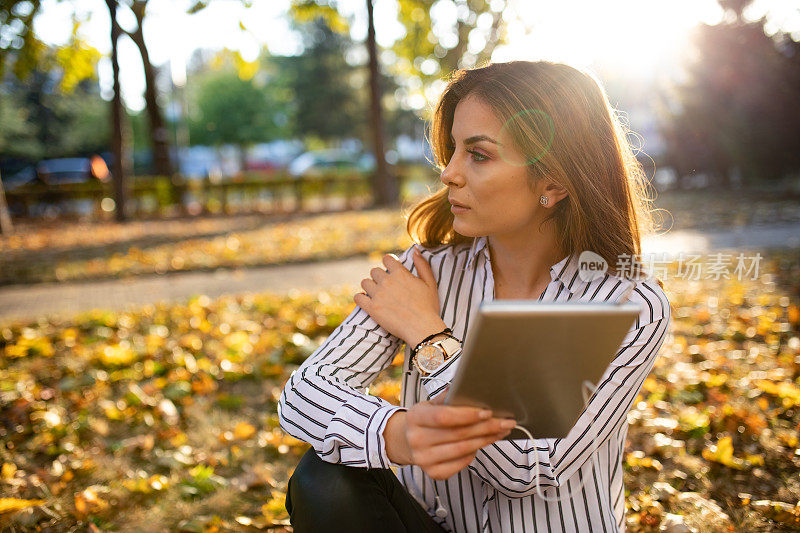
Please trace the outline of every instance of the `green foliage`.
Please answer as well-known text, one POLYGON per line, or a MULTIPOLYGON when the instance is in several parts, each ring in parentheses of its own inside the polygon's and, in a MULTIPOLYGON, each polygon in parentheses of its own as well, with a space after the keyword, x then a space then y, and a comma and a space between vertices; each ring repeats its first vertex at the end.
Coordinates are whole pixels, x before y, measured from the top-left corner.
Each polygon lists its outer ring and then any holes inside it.
POLYGON ((37 0, 32 1, 16 0, 0 0, 0 51, 0 80, 2 78, 12 53, 14 57, 13 66, 15 75, 22 78, 38 61, 38 57, 44 46, 42 42, 36 38, 32 30, 33 19, 39 11, 41 2, 37 0))
MULTIPOLYGON (((87 80, 80 81, 69 93, 61 90, 63 78, 56 77, 52 70, 42 70, 38 67, 31 71, 24 81, 7 74, 6 81, 7 92, 0 92, 0 148, 4 155, 31 158, 55 157, 107 150, 110 131, 108 116, 108 104, 100 97, 98 87, 87 80), (59 79, 57 85, 52 82, 59 79)), ((50 54, 56 54, 57 50, 49 50, 50 54)))
POLYGON ((358 97, 359 92, 367 93, 367 73, 363 67, 348 64, 345 59, 345 53, 353 44, 349 37, 341 35, 330 29, 322 17, 303 23, 294 21, 295 28, 304 35, 305 50, 299 55, 279 61, 295 100, 293 120, 296 135, 302 137, 315 136, 327 142, 344 137, 366 138, 368 114, 363 100, 358 97))
POLYGON ((197 94, 197 117, 191 121, 190 134, 193 143, 214 145, 231 144, 242 146, 257 142, 272 140, 277 137, 278 129, 275 125, 272 116, 273 110, 264 88, 257 86, 253 79, 242 79, 234 69, 228 69, 211 73, 201 81, 197 94))
POLYGON ((28 111, 25 107, 20 105, 17 97, 0 92, 0 153, 7 154, 14 153, 20 157, 31 158, 37 157, 40 152, 40 148, 34 136, 34 128, 32 123, 28 121, 28 111))
POLYGON ((437 0, 398 0, 398 21, 405 29, 404 35, 394 43, 390 49, 397 57, 388 67, 389 74, 403 80, 410 93, 421 93, 421 88, 459 68, 482 64, 490 60, 495 48, 507 42, 507 27, 510 16, 505 12, 508 2, 498 3, 481 0, 472 0, 464 2, 446 2, 455 6, 464 14, 449 24, 448 32, 456 36, 457 41, 445 47, 440 42, 441 35, 435 34, 430 12, 437 0), (467 53, 470 36, 474 30, 480 31, 485 39, 485 44, 477 55, 467 53), (485 14, 491 15, 491 23, 488 28, 478 28, 478 19, 485 14), (420 69, 421 62, 433 60, 436 64, 436 68, 426 73, 420 69))
MULTIPOLYGON (((2 77, 4 91, 0 91, 0 149, 4 156, 31 158, 54 157, 106 150, 110 133, 107 105, 100 96, 96 82, 96 66, 101 54, 77 37, 79 22, 73 22, 73 38, 64 47, 49 47, 32 37, 29 43, 21 35, 11 41, 19 40, 30 48, 0 50, 0 63, 11 61, 14 67, 2 77)), ((19 18, 5 18, 0 14, 0 30, 9 31, 4 24, 20 25, 19 18)), ((27 13, 17 6, 10 8, 20 13, 27 13)), ((32 35, 27 29, 25 36, 32 35)))
POLYGON ((214 468, 206 465, 197 465, 189 472, 189 476, 185 480, 181 482, 181 488, 185 497, 192 497, 213 492, 219 486, 224 485, 226 480, 214 474, 214 468))
POLYGON ((318 20, 333 32, 344 36, 348 35, 350 30, 350 23, 341 15, 333 4, 323 3, 319 3, 314 0, 293 0, 289 9, 289 14, 291 18, 300 24, 314 23, 318 20))
POLYGON ((0 6, 0 80, 4 77, 7 65, 11 65, 13 74, 17 79, 24 80, 35 71, 47 71, 56 70, 60 71, 60 90, 66 93, 72 92, 82 80, 96 79, 95 66, 100 56, 99 52, 78 36, 81 21, 73 16, 71 38, 66 45, 55 52, 37 37, 33 31, 33 23, 41 8, 41 0, 1 0, 0 6))

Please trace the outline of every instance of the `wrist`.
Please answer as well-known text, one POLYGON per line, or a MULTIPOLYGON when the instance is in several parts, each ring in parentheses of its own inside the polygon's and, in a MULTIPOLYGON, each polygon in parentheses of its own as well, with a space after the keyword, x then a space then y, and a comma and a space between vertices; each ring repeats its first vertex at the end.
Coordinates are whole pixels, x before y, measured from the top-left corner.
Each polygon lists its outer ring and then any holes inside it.
POLYGON ((397 410, 387 421, 383 432, 387 458, 388 457, 393 463, 403 465, 412 464, 410 449, 407 438, 407 423, 406 418, 407 414, 407 410, 397 410))
POLYGON ((425 328, 416 331, 406 339, 406 344, 412 349, 420 343, 425 338, 435 333, 443 331, 447 326, 443 320, 439 319, 438 322, 428 323, 425 328))

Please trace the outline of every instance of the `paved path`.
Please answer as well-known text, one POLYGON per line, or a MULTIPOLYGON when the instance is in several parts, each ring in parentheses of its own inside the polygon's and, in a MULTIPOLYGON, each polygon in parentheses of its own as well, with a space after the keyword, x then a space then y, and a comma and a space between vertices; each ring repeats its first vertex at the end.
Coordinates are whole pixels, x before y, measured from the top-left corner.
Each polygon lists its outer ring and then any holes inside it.
POLYGON ((667 235, 645 239, 642 244, 645 253, 666 253, 672 257, 680 252, 691 253, 704 253, 723 250, 755 250, 760 249, 800 247, 800 223, 765 226, 741 226, 731 230, 695 231, 684 231, 672 232, 667 235))
MULTIPOLYGON (((226 294, 267 291, 286 293, 293 289, 307 290, 326 289, 336 286, 351 285, 354 291, 360 290, 359 282, 367 276, 372 267, 381 266, 380 261, 370 261, 365 256, 340 260, 209 272, 194 272, 142 277, 120 280, 55 283, 0 287, 0 322, 34 318, 41 315, 67 315, 94 308, 103 308, 119 310, 161 301, 180 301, 197 294, 205 294, 213 298, 226 294)), ((644 253, 665 253, 675 257, 679 252, 698 253, 725 250, 737 251, 787 247, 800 247, 800 224, 764 227, 750 227, 706 232, 684 231, 646 240, 643 244, 644 253)))
POLYGON ((67 315, 78 311, 100 308, 120 310, 135 306, 162 301, 180 301, 197 294, 205 294, 213 298, 227 294, 268 291, 286 293, 293 289, 309 290, 320 289, 329 289, 334 286, 352 284, 355 292, 360 290, 360 280, 367 276, 370 269, 380 265, 380 261, 369 261, 365 256, 332 261, 205 272, 192 272, 138 277, 129 279, 80 282, 48 283, 0 287, 0 322, 37 317, 42 314, 55 315, 67 315))

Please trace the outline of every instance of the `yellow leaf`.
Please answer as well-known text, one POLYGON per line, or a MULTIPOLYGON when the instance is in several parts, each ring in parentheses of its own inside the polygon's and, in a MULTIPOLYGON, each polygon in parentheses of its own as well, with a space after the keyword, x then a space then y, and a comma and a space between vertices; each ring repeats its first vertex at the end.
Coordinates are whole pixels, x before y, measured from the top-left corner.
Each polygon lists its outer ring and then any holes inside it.
POLYGON ((98 348, 96 354, 97 358, 106 366, 127 366, 133 363, 138 357, 136 353, 130 348, 129 344, 125 342, 120 344, 110 345, 98 348))
POLYGON ((733 447, 731 436, 725 436, 719 440, 717 444, 704 449, 701 456, 707 460, 717 462, 726 466, 737 469, 743 469, 748 466, 757 465, 763 465, 764 461, 762 455, 747 455, 745 459, 735 457, 733 447))
POLYGON ((771 395, 781 398, 785 407, 789 408, 796 405, 800 405, 800 387, 789 381, 776 382, 767 380, 756 380, 755 385, 761 390, 771 395))
POLYGON ((0 471, 0 476, 3 479, 11 479, 14 475, 17 470, 17 466, 12 463, 3 463, 2 468, 0 471))
POLYGON ((285 494, 281 494, 277 497, 273 497, 266 503, 261 506, 262 513, 267 519, 274 520, 278 520, 289 517, 285 507, 285 494))
POLYGON ((35 506, 44 504, 46 500, 28 500, 13 498, 0 498, 0 514, 10 512, 16 511, 35 506))
POLYGON ((651 468, 658 471, 662 470, 662 464, 656 459, 646 457, 643 451, 638 450, 633 452, 628 453, 626 457, 626 463, 632 467, 651 468))
POLYGON ((253 436, 256 432, 256 428, 252 425, 246 422, 239 422, 234 429, 234 437, 239 440, 245 440, 253 436))

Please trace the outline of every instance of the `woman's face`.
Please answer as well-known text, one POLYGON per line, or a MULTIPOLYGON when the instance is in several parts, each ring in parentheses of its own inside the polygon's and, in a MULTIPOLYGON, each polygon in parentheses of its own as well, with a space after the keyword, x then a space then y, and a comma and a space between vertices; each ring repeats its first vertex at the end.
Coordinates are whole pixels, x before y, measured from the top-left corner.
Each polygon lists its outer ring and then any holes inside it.
POLYGON ((455 148, 452 158, 439 179, 448 186, 450 202, 464 205, 468 209, 450 208, 454 215, 453 229, 464 236, 513 235, 520 231, 527 234, 544 212, 539 202, 540 186, 529 188, 524 159, 512 146, 511 139, 489 107, 473 96, 467 96, 456 105, 450 142, 455 148), (477 136, 486 136, 481 140, 470 139, 477 136))

